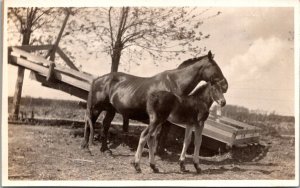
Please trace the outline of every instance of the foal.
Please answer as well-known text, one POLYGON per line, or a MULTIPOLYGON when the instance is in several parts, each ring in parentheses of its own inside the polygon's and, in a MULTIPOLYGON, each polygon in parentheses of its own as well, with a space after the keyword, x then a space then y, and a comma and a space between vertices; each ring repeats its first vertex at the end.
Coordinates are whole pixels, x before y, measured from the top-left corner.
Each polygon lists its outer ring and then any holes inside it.
POLYGON ((202 140, 202 133, 205 121, 209 115, 209 109, 214 101, 218 103, 219 105, 224 106, 226 103, 221 85, 222 83, 218 82, 213 84, 207 83, 201 86, 194 92, 190 95, 185 97, 180 97, 168 91, 158 91, 151 94, 147 102, 147 110, 150 121, 149 125, 141 134, 137 150, 135 156, 134 167, 137 172, 141 172, 140 163, 142 151, 146 142, 147 142, 149 149, 149 158, 150 166, 154 173, 158 173, 159 169, 155 165, 154 155, 157 144, 157 134, 160 132, 162 124, 168 121, 174 124, 180 124, 186 126, 185 137, 182 152, 180 158, 180 171, 186 172, 184 161, 186 156, 186 152, 191 140, 192 129, 195 129, 195 137, 194 144, 195 146, 193 160, 197 173, 201 172, 199 165, 199 153, 202 140))

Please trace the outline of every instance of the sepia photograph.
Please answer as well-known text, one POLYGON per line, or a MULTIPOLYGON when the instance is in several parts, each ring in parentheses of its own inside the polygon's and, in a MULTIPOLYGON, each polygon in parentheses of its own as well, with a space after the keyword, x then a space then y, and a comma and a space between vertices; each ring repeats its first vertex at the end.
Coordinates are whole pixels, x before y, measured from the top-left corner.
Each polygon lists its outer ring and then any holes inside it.
POLYGON ((298 0, 276 1, 220 1, 186 2, 179 0, 173 2, 151 1, 106 2, 102 1, 17 1, 2 2, 3 32, 1 141, 2 157, 2 184, 6 186, 42 186, 46 185, 73 186, 261 186, 299 186, 299 4, 298 0))

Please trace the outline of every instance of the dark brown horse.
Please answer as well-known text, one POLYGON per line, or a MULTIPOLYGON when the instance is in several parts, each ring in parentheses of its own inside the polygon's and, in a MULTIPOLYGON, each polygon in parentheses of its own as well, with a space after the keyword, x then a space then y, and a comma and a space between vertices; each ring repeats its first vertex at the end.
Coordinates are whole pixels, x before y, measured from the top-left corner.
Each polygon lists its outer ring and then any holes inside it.
POLYGON ((119 72, 111 73, 102 76, 95 79, 91 85, 87 102, 86 119, 84 135, 84 139, 82 143, 82 148, 87 148, 89 142, 92 143, 94 131, 93 125, 102 111, 107 111, 103 121, 103 134, 101 151, 108 150, 107 141, 108 130, 116 112, 122 114, 124 118, 138 120, 149 124, 149 119, 146 108, 146 104, 151 93, 158 91, 168 91, 179 96, 187 96, 196 86, 201 81, 205 81, 215 83, 223 80, 221 87, 225 91, 227 90, 228 86, 221 70, 217 64, 213 59, 212 53, 209 51, 208 55, 184 61, 177 69, 165 71, 149 78, 135 76, 119 72))
POLYGON ((198 88, 190 95, 181 97, 167 91, 159 91, 151 93, 147 102, 147 110, 150 121, 149 125, 141 134, 141 135, 135 158, 134 166, 137 172, 141 172, 140 165, 141 156, 144 146, 147 142, 149 149, 149 156, 150 166, 154 172, 159 172, 158 168, 155 165, 154 155, 157 145, 157 140, 156 138, 161 129, 163 124, 167 121, 174 124, 179 124, 186 127, 185 136, 182 152, 180 158, 180 167, 181 171, 186 172, 184 163, 186 152, 191 140, 192 129, 194 128, 195 132, 194 149, 194 154, 193 161, 198 174, 202 171, 199 166, 199 154, 202 138, 202 132, 205 120, 206 120, 209 114, 209 109, 214 101, 223 106, 227 103, 223 95, 224 90, 221 87, 223 80, 216 83, 207 83, 198 88))

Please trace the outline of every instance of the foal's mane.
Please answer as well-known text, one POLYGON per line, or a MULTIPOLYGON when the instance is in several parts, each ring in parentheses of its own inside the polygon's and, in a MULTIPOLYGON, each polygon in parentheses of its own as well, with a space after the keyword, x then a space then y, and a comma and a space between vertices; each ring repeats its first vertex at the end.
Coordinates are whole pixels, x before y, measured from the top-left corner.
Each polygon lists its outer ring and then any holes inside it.
POLYGON ((192 95, 195 96, 200 95, 198 94, 203 93, 206 89, 210 89, 208 88, 210 84, 208 83, 206 83, 202 85, 197 88, 196 89, 193 93, 192 95))
POLYGON ((209 55, 205 55, 203 56, 198 57, 194 58, 193 58, 186 60, 180 64, 177 68, 177 69, 181 69, 191 65, 208 56, 209 55))

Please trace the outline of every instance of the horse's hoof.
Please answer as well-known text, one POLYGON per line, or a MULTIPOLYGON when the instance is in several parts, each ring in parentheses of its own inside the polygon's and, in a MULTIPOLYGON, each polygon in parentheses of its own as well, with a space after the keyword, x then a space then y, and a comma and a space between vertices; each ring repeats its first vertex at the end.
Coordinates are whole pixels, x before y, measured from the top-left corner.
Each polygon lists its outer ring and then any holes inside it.
POLYGON ((155 164, 151 164, 150 162, 150 166, 154 173, 159 173, 159 169, 157 168, 155 164))
POLYGON ((190 171, 186 169, 184 163, 184 161, 181 161, 179 162, 180 166, 180 171, 185 173, 190 171))
POLYGON ((194 168, 195 166, 196 172, 197 174, 201 174, 201 167, 200 169, 199 164, 194 163, 194 168))
POLYGON ((132 162, 131 164, 133 165, 136 171, 136 173, 141 173, 142 172, 140 167, 139 163, 132 162))

